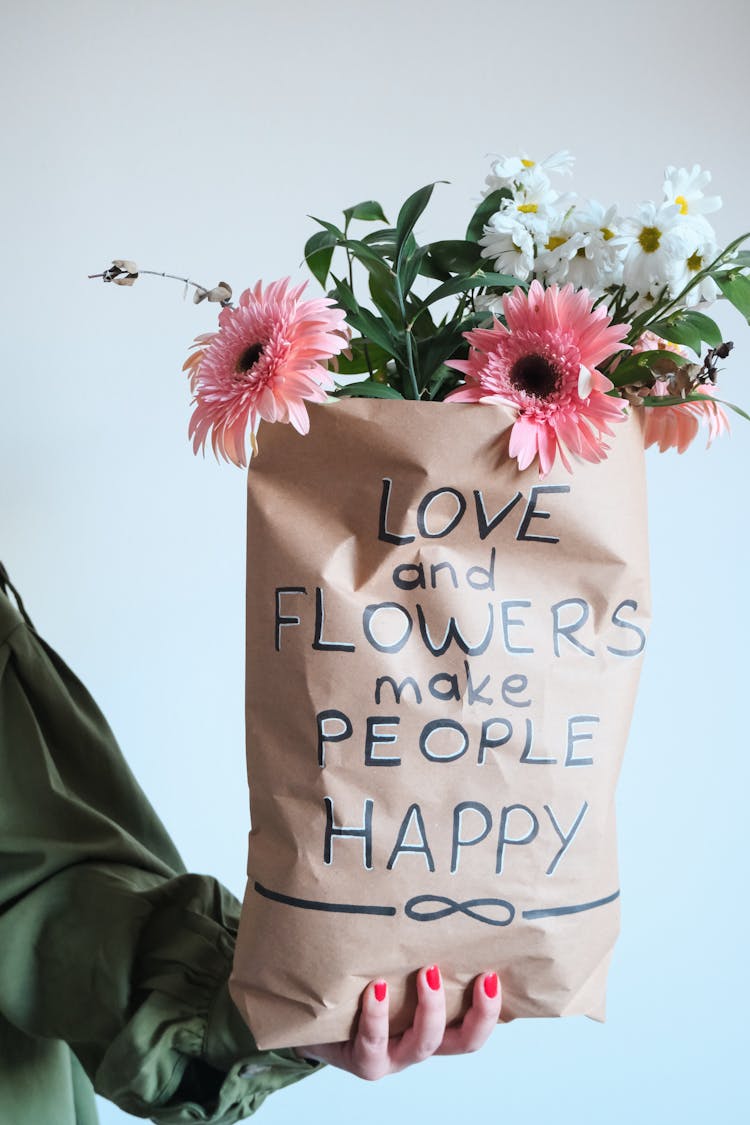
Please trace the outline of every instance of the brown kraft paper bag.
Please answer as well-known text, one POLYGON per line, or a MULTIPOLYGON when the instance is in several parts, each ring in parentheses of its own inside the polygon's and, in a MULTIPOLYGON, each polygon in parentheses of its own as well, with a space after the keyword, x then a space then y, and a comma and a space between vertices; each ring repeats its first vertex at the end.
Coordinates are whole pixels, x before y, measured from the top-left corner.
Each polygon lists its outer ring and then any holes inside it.
POLYGON ((302 437, 288 425, 264 426, 248 476, 247 634, 247 757, 251 799, 248 878, 230 988, 261 1049, 346 1040, 354 1030, 361 992, 372 979, 388 980, 392 1035, 410 1025, 416 999, 415 970, 437 962, 445 982, 449 1022, 467 1010, 474 975, 497 969, 503 988, 503 1019, 583 1014, 603 1021, 607 970, 619 927, 615 791, 645 647, 649 608, 644 452, 640 423, 634 416, 618 426, 607 461, 539 477, 536 464, 522 473, 507 454, 512 415, 503 406, 350 399, 310 407, 310 433, 302 437))

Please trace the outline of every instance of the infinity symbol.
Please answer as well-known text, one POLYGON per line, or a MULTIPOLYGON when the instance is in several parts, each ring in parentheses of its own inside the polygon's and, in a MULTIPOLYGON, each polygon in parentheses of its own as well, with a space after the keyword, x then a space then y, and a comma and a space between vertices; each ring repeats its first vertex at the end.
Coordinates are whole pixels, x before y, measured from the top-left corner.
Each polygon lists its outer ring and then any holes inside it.
POLYGON ((471 899, 461 903, 445 896, 421 895, 412 898, 405 905, 405 913, 409 918, 419 921, 430 921, 442 919, 456 913, 462 913, 475 920, 496 926, 505 926, 511 923, 515 915, 515 909, 512 904, 504 900, 492 898, 471 899), (497 907, 507 912, 507 917, 499 919, 489 917, 474 908, 478 907, 497 907), (427 903, 445 904, 435 909, 424 911, 415 909, 427 903))

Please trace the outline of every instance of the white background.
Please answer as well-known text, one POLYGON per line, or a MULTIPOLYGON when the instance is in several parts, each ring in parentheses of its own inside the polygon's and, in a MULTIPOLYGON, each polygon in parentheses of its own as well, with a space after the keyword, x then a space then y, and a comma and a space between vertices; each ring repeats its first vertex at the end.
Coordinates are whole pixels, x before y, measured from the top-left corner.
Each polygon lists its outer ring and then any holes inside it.
MULTIPOLYGON (((181 366, 194 335, 215 327, 216 306, 183 303, 180 283, 145 277, 129 290, 86 279, 118 256, 211 285, 227 279, 237 294, 259 278, 304 277, 301 247, 315 228, 307 214, 330 218, 359 199, 378 198, 392 219, 405 196, 429 181, 445 179, 416 232, 421 241, 462 235, 494 154, 527 150, 538 159, 565 146, 579 157, 572 188, 628 209, 643 198, 658 198, 667 163, 708 166, 726 206, 714 219, 722 242, 748 228, 748 13, 741 0, 632 3, 618 7, 579 0, 511 5, 489 2, 278 3, 33 1, 3 8, 0 80, 4 118, 2 309, 4 320, 0 412, 0 517, 2 556, 39 629, 87 684, 117 733, 127 758, 192 870, 215 874, 239 896, 243 891, 247 821, 243 728, 244 473, 193 456, 187 441, 189 394, 181 366)), ((686 454, 649 455, 654 621, 619 797, 623 929, 610 976, 608 1020, 522 1021, 497 1029, 486 1049, 470 1058, 438 1060, 372 1086, 331 1069, 271 1098, 260 1112, 265 1123, 330 1120, 332 1102, 362 1125, 421 1117, 440 1123, 469 1118, 580 1123, 743 1121, 747 969, 747 510, 750 426, 736 419, 731 438, 686 454)), ((721 387, 727 397, 750 406, 750 331, 737 312, 722 307, 717 318, 737 345, 721 387)), ((105 1125, 131 1119, 101 1102, 105 1125)))

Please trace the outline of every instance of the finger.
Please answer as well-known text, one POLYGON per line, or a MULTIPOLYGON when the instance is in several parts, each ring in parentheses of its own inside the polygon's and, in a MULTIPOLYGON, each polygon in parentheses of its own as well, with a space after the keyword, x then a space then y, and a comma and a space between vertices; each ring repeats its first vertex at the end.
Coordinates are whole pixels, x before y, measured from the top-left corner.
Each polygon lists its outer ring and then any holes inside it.
POLYGON ((396 1045, 391 1048, 391 1058, 398 1070, 427 1058, 436 1052, 442 1042, 445 1031, 445 994, 438 966, 420 969, 417 978, 417 990, 418 998, 413 1025, 403 1035, 396 1045))
POLYGON ((473 1001, 460 1026, 447 1028, 442 1044, 436 1053, 442 1055, 474 1052, 484 1045, 498 1022, 502 1001, 502 994, 499 979, 496 973, 490 971, 475 978, 473 989, 473 1001))
POLYGON ((369 984, 363 995, 361 1012, 356 1035, 352 1047, 352 1072, 364 1079, 375 1080, 390 1072, 389 1049, 389 1005, 387 983, 381 980, 369 984))

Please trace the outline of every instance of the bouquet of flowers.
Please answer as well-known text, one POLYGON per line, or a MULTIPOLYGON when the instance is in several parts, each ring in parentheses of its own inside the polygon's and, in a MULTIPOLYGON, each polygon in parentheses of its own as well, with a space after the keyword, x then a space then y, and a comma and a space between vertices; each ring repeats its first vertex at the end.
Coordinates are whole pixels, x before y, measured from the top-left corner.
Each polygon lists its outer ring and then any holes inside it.
MULTIPOLYGON (((746 234, 719 252, 715 232, 705 216, 720 208, 720 197, 704 195, 711 174, 700 169, 666 168, 662 201, 641 203, 634 216, 620 218, 616 208, 555 190, 550 177, 571 172, 572 156, 561 151, 538 164, 524 156, 495 159, 482 200, 471 219, 464 239, 418 245, 413 232, 434 191, 434 183, 412 194, 400 209, 395 227, 388 226, 381 204, 370 200, 345 209, 343 227, 323 220, 305 247, 305 261, 319 283, 333 283, 326 297, 302 301, 303 286, 291 287, 287 279, 245 290, 234 308, 227 282, 209 289, 196 285, 195 299, 221 302, 218 332, 200 334, 185 365, 196 402, 190 430, 196 452, 210 439, 214 452, 244 467, 248 442, 255 451, 260 420, 290 422, 302 434, 308 429, 305 401, 322 402, 330 395, 438 401, 502 402, 514 412, 510 454, 523 469, 537 459, 544 476, 558 455, 567 469, 571 458, 599 462, 607 453, 606 438, 632 407, 643 408, 646 444, 683 451, 705 423, 709 442, 729 426, 716 390, 717 365, 733 347, 703 310, 721 296, 750 318, 750 253, 738 251, 746 234), (356 238, 349 231, 355 221, 387 224, 356 238), (354 292, 354 265, 366 274, 365 300, 354 292), (344 277, 332 272, 335 251, 345 255, 344 277), (417 281, 439 283, 419 296, 413 289, 417 281), (453 304, 436 322, 435 307, 453 304)), ((102 279, 130 286, 140 274, 134 262, 115 260, 102 279)))
MULTIPOLYGON (((704 424, 709 442, 728 428, 727 404, 717 395, 717 369, 732 349, 704 308, 722 298, 750 316, 750 258, 737 239, 720 252, 707 216, 720 206, 702 169, 666 169, 663 201, 644 203, 631 218, 552 186, 573 164, 563 152, 537 164, 525 156, 496 159, 464 238, 418 244, 415 232, 436 185, 428 185, 406 199, 392 227, 375 200, 346 208, 342 225, 321 220, 305 248, 305 261, 327 294, 309 299, 287 278, 244 290, 234 307, 230 285, 195 286, 194 300, 220 303, 218 330, 197 336, 185 365, 193 394, 192 444, 248 469, 247 758, 252 813, 246 895, 230 988, 261 1048, 349 1038, 362 986, 378 975, 389 982, 393 1032, 409 1026, 415 1001, 413 973, 429 956, 441 965, 451 1019, 463 1013, 477 968, 496 965, 503 979, 503 1018, 583 1013, 603 1019, 607 968, 619 927, 614 795, 646 642, 649 616, 644 446, 684 451, 704 424)), ((121 258, 99 276, 129 286, 143 270, 121 258)))

